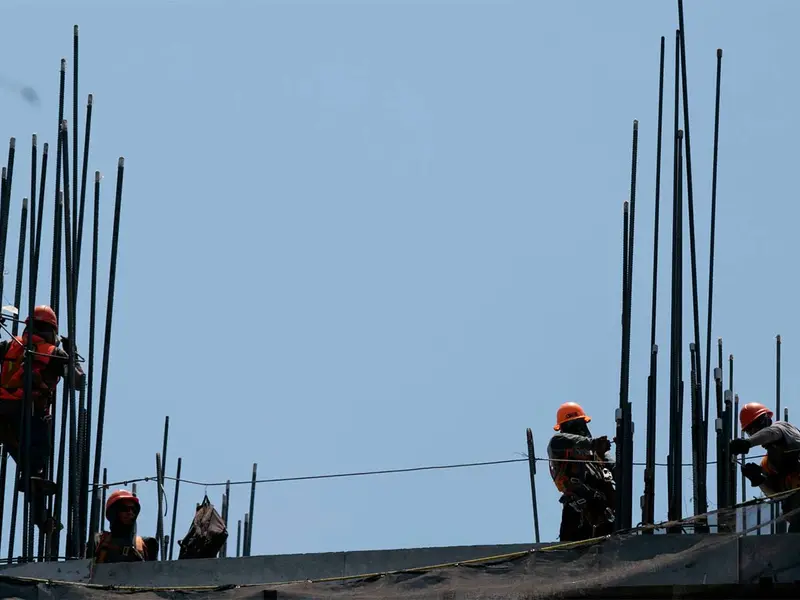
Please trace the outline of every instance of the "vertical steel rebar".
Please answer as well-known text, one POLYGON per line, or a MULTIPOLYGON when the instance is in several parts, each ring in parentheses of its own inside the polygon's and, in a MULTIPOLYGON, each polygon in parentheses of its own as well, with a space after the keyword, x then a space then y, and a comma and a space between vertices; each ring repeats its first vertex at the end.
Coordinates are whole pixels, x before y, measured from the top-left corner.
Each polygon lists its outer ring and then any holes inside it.
POLYGON ((245 513, 244 518, 244 535, 242 543, 242 557, 249 557, 248 547, 249 545, 250 525, 249 513, 245 513))
MULTIPOLYGON (((101 176, 100 172, 96 170, 94 181, 93 225, 92 236, 92 253, 91 276, 90 309, 89 342, 87 382, 87 417, 89 424, 87 432, 87 459, 85 463, 83 476, 84 480, 84 486, 88 488, 90 479, 89 451, 92 419, 93 414, 94 366, 97 309, 97 278, 100 199, 100 186, 101 176)), ((97 499, 93 494, 91 505, 89 509, 91 514, 90 523, 89 540, 93 539, 94 534, 100 529, 100 508, 97 504, 97 499)), ((94 481, 95 488, 98 481, 94 481)))
MULTIPOLYGON (((102 495, 101 504, 100 506, 103 512, 106 503, 106 499, 108 487, 107 468, 103 468, 103 476, 102 495)), ((100 513, 98 516, 100 526, 97 528, 101 531, 105 531, 105 523, 104 514, 100 513)))
POLYGON ((242 521, 238 520, 237 530, 236 553, 237 558, 241 557, 241 553, 242 521))
POLYGON ((533 514, 535 543, 540 544, 540 535, 538 509, 535 478, 536 474, 536 462, 532 430, 527 428, 526 433, 528 458, 533 514))
POLYGON ((99 399, 97 429, 97 437, 95 445, 95 458, 93 482, 96 486, 99 479, 102 451, 103 431, 108 375, 108 369, 111 338, 111 330, 113 314, 113 305, 116 277, 116 265, 118 250, 119 231, 124 169, 124 158, 120 157, 118 165, 114 221, 112 239, 112 246, 106 317, 105 342, 103 352, 100 395, 99 399))
MULTIPOLYGON (((73 146, 72 155, 73 159, 72 172, 72 183, 75 188, 75 192, 72 196, 72 204, 71 213, 76 221, 78 217, 78 193, 79 189, 78 178, 78 160, 79 156, 78 141, 79 124, 78 121, 78 87, 79 79, 78 75, 79 41, 79 30, 78 25, 74 25, 73 40, 73 121, 73 146)), ((77 222, 72 229, 72 236, 71 245, 73 258, 77 249, 77 222)))
POLYGON ((251 549, 254 515, 254 507, 256 487, 257 477, 257 463, 253 464, 251 485, 249 518, 247 530, 247 556, 251 556, 251 549))
POLYGON ((616 427, 616 436, 615 477, 619 491, 617 495, 614 510, 616 516, 614 531, 624 528, 623 519, 625 509, 624 488, 624 463, 625 459, 624 442, 626 435, 624 414, 627 402, 625 392, 627 324, 628 293, 629 237, 629 201, 624 201, 623 206, 623 249, 622 272, 622 288, 621 301, 622 307, 621 330, 621 347, 619 405, 615 415, 616 427))
POLYGON ((173 499, 172 518, 170 532, 170 539, 168 560, 173 560, 174 541, 175 539, 176 521, 179 493, 180 482, 181 478, 182 458, 179 456, 177 463, 177 469, 175 482, 174 501, 173 499))
MULTIPOLYGON (((664 76, 665 70, 665 37, 661 36, 660 44, 659 67, 656 174, 654 222, 652 299, 651 304, 650 370, 648 378, 646 437, 646 463, 644 475, 644 489, 642 507, 642 522, 646 524, 654 524, 656 432, 657 404, 657 359, 658 349, 656 342, 657 293, 660 210, 661 169, 662 157, 664 76)), ((655 530, 647 529, 645 534, 653 534, 655 530)))
MULTIPOLYGON (((223 512, 222 517, 226 527, 226 529, 229 529, 228 523, 229 523, 230 496, 230 491, 231 487, 230 480, 227 480, 226 485, 225 493, 226 503, 223 508, 223 512)), ((226 537, 223 547, 223 556, 227 558, 228 541, 226 537)))
POLYGON ((722 49, 717 49, 717 56, 714 138, 713 145, 712 170, 711 215, 710 230, 709 273, 707 317, 707 337, 706 354, 708 358, 706 362, 706 392, 705 421, 709 420, 709 395, 708 388, 709 384, 708 377, 711 362, 710 358, 712 329, 713 303, 713 284, 715 249, 716 215, 719 132, 721 86, 721 69, 722 49))
POLYGON ((82 249, 83 231, 85 211, 86 185, 87 181, 91 126, 91 121, 93 105, 93 95, 89 93, 87 102, 85 131, 80 192, 80 198, 79 215, 77 215, 77 243, 75 265, 75 273, 76 282, 79 281, 80 268, 82 261, 82 249))
POLYGON ((165 560, 164 550, 165 552, 164 540, 163 505, 164 481, 162 468, 163 464, 160 453, 156 453, 157 494, 158 498, 157 502, 158 512, 156 538, 158 543, 159 553, 159 560, 165 560))

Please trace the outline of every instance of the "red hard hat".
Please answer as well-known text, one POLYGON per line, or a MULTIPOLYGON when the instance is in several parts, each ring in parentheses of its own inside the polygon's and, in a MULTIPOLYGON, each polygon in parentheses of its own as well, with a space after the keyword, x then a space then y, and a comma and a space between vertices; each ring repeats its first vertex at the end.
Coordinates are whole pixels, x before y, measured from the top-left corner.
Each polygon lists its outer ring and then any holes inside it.
POLYGON ((587 423, 591 421, 591 417, 587 416, 583 408, 578 404, 574 402, 567 402, 560 406, 557 412, 557 422, 553 430, 559 431, 562 425, 567 422, 580 419, 584 420, 587 423))
POLYGON ((121 489, 113 492, 107 499, 105 510, 106 519, 110 520, 109 512, 113 505, 122 500, 128 500, 133 502, 137 516, 140 510, 140 503, 138 498, 128 490, 121 489))
MULTIPOLYGON (((52 326, 57 330, 58 328, 57 316, 51 307, 46 305, 42 305, 35 307, 33 317, 35 321, 47 323, 52 326)), ((24 323, 29 324, 30 317, 24 323)))
POLYGON ((753 423, 757 419, 763 415, 767 415, 771 419, 774 413, 761 403, 747 403, 741 410, 739 415, 741 428, 743 431, 753 423))

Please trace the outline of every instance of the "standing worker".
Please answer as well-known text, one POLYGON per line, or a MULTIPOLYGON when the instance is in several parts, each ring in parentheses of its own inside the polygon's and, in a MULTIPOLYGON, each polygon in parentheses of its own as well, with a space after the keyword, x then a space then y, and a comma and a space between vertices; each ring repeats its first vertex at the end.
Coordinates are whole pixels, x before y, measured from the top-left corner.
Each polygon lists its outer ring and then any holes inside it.
MULTIPOLYGON (((800 488, 800 429, 785 421, 772 422, 773 412, 760 403, 748 403, 740 410, 741 431, 749 437, 733 439, 730 443, 731 454, 746 454, 753 446, 762 446, 767 452, 760 465, 755 463, 747 463, 742 466, 742 473, 750 482, 753 487, 759 487, 765 495, 772 495, 800 488)), ((790 495, 781 501, 781 507, 784 514, 800 509, 800 492, 790 495)), ((789 533, 800 533, 800 514, 793 514, 786 518, 789 533)))
MULTIPOLYGON (((44 496, 55 494, 55 485, 45 479, 45 470, 51 449, 50 429, 51 409, 57 385, 63 376, 67 381, 69 354, 75 352, 74 346, 68 338, 58 336, 58 324, 55 312, 48 306, 41 305, 35 308, 32 319, 26 319, 23 334, 0 343, 0 432, 0 439, 23 473, 25 458, 19 448, 23 435, 21 430, 26 380, 25 368, 28 337, 32 335, 32 400, 30 457, 32 520, 38 526, 52 528, 55 524, 45 511, 44 496)), ((84 373, 75 362, 75 384, 78 389, 83 385, 84 373)))
POLYGON ((550 461, 550 473, 557 488, 562 494, 560 501, 563 505, 559 538, 562 542, 583 540, 610 534, 615 520, 614 511, 615 482, 611 471, 615 465, 610 453, 611 444, 606 436, 592 438, 587 424, 592 420, 578 403, 568 402, 558 407, 557 422, 554 429, 557 433, 550 439, 547 450, 550 461))
POLYGON ((147 561, 156 559, 158 549, 157 542, 154 538, 143 538, 136 534, 136 522, 141 508, 138 497, 125 489, 113 492, 107 499, 105 510, 105 514, 110 526, 108 532, 97 533, 93 544, 87 545, 87 558, 94 557, 96 563, 134 562, 147 561))

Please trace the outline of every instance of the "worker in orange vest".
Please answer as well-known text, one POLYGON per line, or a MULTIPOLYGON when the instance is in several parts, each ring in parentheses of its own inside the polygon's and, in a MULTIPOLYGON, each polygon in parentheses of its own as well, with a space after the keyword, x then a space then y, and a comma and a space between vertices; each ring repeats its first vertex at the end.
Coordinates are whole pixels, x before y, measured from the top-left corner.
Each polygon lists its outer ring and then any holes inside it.
MULTIPOLYGON (((772 422, 773 412, 761 403, 748 403, 741 409, 739 417, 742 432, 749 437, 730 440, 730 449, 733 454, 747 454, 753 446, 762 446, 768 452, 762 459, 761 464, 747 463, 742 466, 742 473, 751 483, 752 487, 759 487, 767 496, 800 488, 800 429, 785 421, 772 422)), ((790 533, 800 533, 800 491, 780 501, 783 513, 788 514, 797 509, 798 514, 791 514, 786 518, 790 533)))
MULTIPOLYGON (((51 451, 50 428, 50 416, 56 388, 61 378, 67 375, 69 352, 76 352, 70 339, 58 336, 58 322, 55 312, 48 306, 37 306, 31 318, 26 319, 23 334, 0 343, 0 431, 0 440, 23 473, 24 459, 20 447, 23 403, 26 383, 25 365, 28 340, 30 335, 33 349, 32 364, 32 401, 30 459, 32 518, 35 524, 52 528, 55 524, 44 511, 44 497, 55 493, 55 485, 45 479, 45 468, 51 451)), ((83 385, 84 373, 76 362, 75 367, 75 384, 78 389, 83 385)))
POLYGON ((610 534, 613 530, 615 486, 612 472, 614 460, 610 453, 611 444, 606 436, 592 438, 587 424, 592 420, 578 403, 566 402, 558 408, 555 428, 556 433, 550 440, 547 450, 550 461, 550 473, 557 488, 562 494, 560 501, 563 506, 559 538, 562 542, 583 540, 610 534))
POLYGON ((157 541, 153 538, 144 538, 136 534, 136 522, 141 508, 138 497, 129 491, 123 489, 112 492, 106 501, 105 514, 110 526, 109 531, 96 534, 93 547, 86 548, 88 557, 94 557, 96 563, 134 562, 156 560, 158 548, 157 541))

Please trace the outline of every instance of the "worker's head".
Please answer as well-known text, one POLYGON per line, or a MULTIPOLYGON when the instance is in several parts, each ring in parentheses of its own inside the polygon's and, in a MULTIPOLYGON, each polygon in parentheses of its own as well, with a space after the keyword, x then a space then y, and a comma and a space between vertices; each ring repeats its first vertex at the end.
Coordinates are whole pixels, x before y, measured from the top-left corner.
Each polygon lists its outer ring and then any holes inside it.
MULTIPOLYGON (((33 314, 33 329, 36 334, 40 335, 44 333, 54 335, 58 332, 58 323, 56 314, 50 306, 44 305, 40 305, 35 308, 33 314)), ((30 316, 25 321, 26 327, 30 326, 30 316)))
POLYGON ((771 425, 772 423, 773 412, 761 403, 748 403, 741 409, 739 417, 742 432, 750 436, 771 425))
POLYGON ((574 402, 568 402, 563 404, 558 408, 556 422, 553 430, 568 433, 584 433, 588 432, 588 424, 591 420, 580 405, 574 402))
POLYGON ((140 511, 140 506, 139 499, 133 494, 126 490, 117 490, 108 497, 106 504, 105 512, 107 520, 112 524, 119 523, 124 526, 132 526, 135 522, 140 511))

